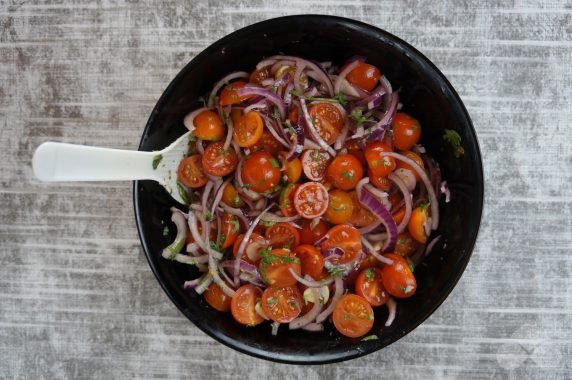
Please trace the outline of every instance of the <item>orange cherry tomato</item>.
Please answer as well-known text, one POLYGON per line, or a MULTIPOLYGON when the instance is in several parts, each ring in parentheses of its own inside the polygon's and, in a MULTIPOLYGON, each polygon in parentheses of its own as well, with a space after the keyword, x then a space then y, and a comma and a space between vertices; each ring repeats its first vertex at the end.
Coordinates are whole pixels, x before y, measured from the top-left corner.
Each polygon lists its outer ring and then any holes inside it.
POLYGON ((372 306, 380 306, 386 303, 388 298, 388 294, 382 284, 382 271, 378 268, 367 268, 360 272, 356 280, 355 287, 356 294, 362 297, 372 306))
POLYGON ((329 201, 327 210, 325 214, 325 218, 332 224, 341 224, 349 221, 353 213, 353 204, 351 196, 347 193, 341 190, 332 190, 329 194, 329 201))
POLYGON ((233 138, 239 147, 250 147, 257 143, 262 136, 263 132, 264 124, 261 116, 256 111, 251 111, 238 118, 234 124, 233 138))
POLYGON ((300 235, 297 229, 290 224, 281 222, 282 223, 277 223, 271 226, 266 230, 265 237, 267 240, 270 247, 277 248, 284 248, 291 249, 297 246, 300 242, 300 235))
POLYGON ((334 187, 343 190, 351 190, 355 188, 357 184, 363 177, 363 169, 361 164, 357 158, 350 154, 341 154, 336 156, 327 168, 325 179, 333 184, 334 187))
POLYGON ((392 121, 394 145, 398 150, 409 150, 419 142, 421 135, 421 127, 418 121, 407 114, 402 112, 397 112, 392 121))
POLYGON ((226 106, 234 104, 240 103, 252 97, 254 95, 249 95, 237 96, 237 90, 242 88, 247 84, 242 81, 236 81, 225 86, 223 90, 221 91, 220 96, 219 102, 221 106, 226 106))
POLYGON ((245 203, 240 196, 236 188, 232 183, 228 182, 223 190, 222 201, 229 206, 235 208, 239 208, 244 207, 245 203))
POLYGON ((251 147, 251 151, 264 151, 274 156, 278 155, 279 152, 284 148, 272 134, 268 129, 264 129, 262 135, 258 141, 251 147))
POLYGON ((308 109, 308 112, 311 119, 316 130, 322 139, 329 145, 333 144, 336 140, 345 122, 344 116, 337 106, 332 103, 325 102, 311 105, 308 109))
POLYGON ((393 264, 384 266, 381 273, 383 286, 390 295, 399 298, 407 298, 412 296, 415 294, 417 286, 416 280, 407 262, 403 257, 392 253, 383 255, 392 260, 393 264))
POLYGON ((301 156, 301 161, 304 174, 309 179, 313 181, 319 181, 323 179, 325 175, 330 159, 330 156, 326 153, 322 151, 312 149, 308 149, 303 152, 301 156))
POLYGON ((262 291, 258 288, 251 284, 247 284, 242 286, 236 290, 235 295, 232 299, 231 304, 231 312, 235 320, 243 325, 252 326, 258 325, 264 321, 261 315, 258 314, 255 308, 257 303, 261 301, 262 295, 262 291))
POLYGON ((340 298, 334 309, 332 318, 335 328, 343 335, 352 338, 357 338, 362 336, 369 332, 373 326, 374 320, 374 314, 371 305, 363 298, 354 294, 346 294, 340 298))
POLYGON ((385 152, 391 152, 392 150, 390 146, 382 142, 375 141, 370 143, 366 147, 365 151, 365 155, 369 168, 370 174, 377 176, 387 177, 396 167, 396 163, 394 158, 382 155, 385 152))
POLYGON ((376 222, 378 218, 366 208, 362 206, 358 199, 356 191, 353 191, 349 193, 352 200, 353 208, 352 216, 350 217, 349 222, 353 225, 357 227, 364 227, 376 222))
POLYGON ((193 122, 195 128, 193 134, 198 138, 203 140, 214 141, 218 141, 222 139, 225 135, 225 129, 220 118, 217 113, 209 110, 205 110, 198 114, 195 118, 193 122))
MULTIPOLYGON (((261 235, 255 232, 253 232, 250 237, 248 242, 245 247, 241 260, 244 260, 252 264, 256 265, 260 262, 261 256, 261 251, 268 246, 266 239, 261 235)), ((235 239, 233 246, 233 255, 236 259, 238 253, 239 247, 245 235, 241 234, 235 239)))
POLYGON ((207 303, 212 307, 217 310, 223 312, 230 310, 231 306, 231 302, 232 298, 225 294, 217 284, 213 282, 207 289, 204 294, 204 298, 207 303))
POLYGON ((261 306, 264 313, 272 320, 279 323, 288 323, 300 315, 302 308, 302 298, 299 290, 297 286, 285 287, 270 286, 263 292, 261 306))
POLYGON ((348 73, 346 77, 347 81, 353 85, 367 91, 372 91, 376 86, 381 76, 380 70, 376 67, 367 63, 361 62, 358 66, 348 73))
POLYGON ((177 172, 177 177, 180 182, 184 185, 191 188, 199 188, 205 186, 208 181, 208 179, 205 174, 203 166, 201 160, 201 156, 197 154, 198 155, 193 155, 182 160, 179 164, 177 172))
POLYGON ((206 173, 214 176, 218 176, 222 177, 231 173, 236 169, 238 162, 238 156, 233 148, 224 149, 224 142, 220 141, 211 143, 207 146, 202 157, 202 164, 206 173))
POLYGON ((241 228, 240 223, 238 217, 225 212, 222 218, 222 248, 224 249, 229 247, 233 245, 236 239, 240 232, 241 228))
POLYGON ((249 77, 249 81, 250 83, 254 83, 261 84, 262 81, 271 77, 271 73, 270 71, 271 65, 268 65, 255 70, 251 73, 249 77))
POLYGON ((339 248, 344 252, 342 256, 339 260, 341 264, 354 261, 358 256, 362 249, 361 236, 357 229, 348 225, 343 224, 332 227, 327 234, 328 238, 321 244, 321 249, 324 253, 333 248, 339 248))
POLYGON ((290 272, 291 268, 297 275, 301 275, 301 266, 300 259, 295 256, 291 251, 284 249, 274 249, 269 252, 263 251, 261 252, 262 258, 259 265, 259 269, 261 276, 265 283, 271 286, 283 287, 296 285, 297 281, 290 272))
POLYGON ((257 151, 247 156, 244 162, 241 175, 244 185, 248 187, 249 189, 259 193, 272 190, 279 184, 281 176, 279 161, 267 152, 257 151))
POLYGON ((393 253, 403 256, 408 256, 414 253, 419 247, 419 243, 412 238, 408 232, 403 232, 398 235, 396 245, 393 253))
MULTIPOLYGON (((419 165, 423 170, 424 165, 423 161, 420 156, 415 153, 410 151, 400 153, 409 158, 419 165)), ((418 182, 420 179, 420 177, 418 173, 414 170, 412 166, 400 160, 397 160, 397 163, 396 168, 408 169, 412 172, 418 182)))
POLYGON ((278 155, 284 169, 284 172, 287 178, 290 183, 294 183, 298 182, 301 176, 302 171, 302 167, 301 162, 297 157, 289 160, 286 159, 288 152, 281 151, 278 155))
POLYGON ((420 205, 413 210, 410 219, 408 223, 408 231, 413 238, 420 243, 425 244, 427 240, 427 235, 425 231, 425 224, 427 223, 428 215, 427 209, 429 205, 420 205))
POLYGON ((294 194, 294 206, 298 213, 298 214, 307 219, 312 219, 320 216, 324 214, 328 208, 329 198, 328 191, 322 184, 315 182, 306 182, 297 188, 294 194))
POLYGON ((328 223, 322 220, 315 219, 311 220, 309 219, 305 219, 302 225, 302 229, 300 230, 301 240, 300 239, 301 244, 306 244, 313 245, 326 234, 329 228, 328 223))
POLYGON ((301 263, 301 273, 304 275, 309 275, 314 279, 318 278, 321 274, 324 267, 324 259, 321 253, 312 245, 303 244, 296 247, 294 251, 295 255, 300 259, 301 263))
POLYGON ((282 191, 280 195, 279 202, 279 208, 284 216, 293 216, 297 215, 297 211, 294 206, 294 196, 295 192, 299 186, 298 184, 288 184, 282 191))

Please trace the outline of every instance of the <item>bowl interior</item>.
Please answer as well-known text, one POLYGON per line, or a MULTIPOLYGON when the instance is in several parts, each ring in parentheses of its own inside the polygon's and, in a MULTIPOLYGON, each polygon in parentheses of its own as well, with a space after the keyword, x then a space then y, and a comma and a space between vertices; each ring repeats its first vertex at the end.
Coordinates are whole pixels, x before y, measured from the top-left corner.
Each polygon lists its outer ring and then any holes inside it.
POLYGON ((182 121, 187 112, 200 106, 199 97, 207 95, 214 83, 229 72, 237 70, 250 71, 258 61, 269 56, 283 53, 340 64, 353 55, 361 55, 380 68, 400 93, 403 109, 419 120, 423 128, 422 143, 441 166, 443 178, 448 180, 452 194, 451 203, 440 202, 441 222, 437 234, 443 234, 446 245, 440 244, 415 271, 418 282, 417 294, 412 298, 398 301, 398 317, 390 328, 383 327, 387 314, 385 306, 377 309, 373 331, 380 339, 366 341, 344 338, 330 329, 318 334, 299 331, 288 331, 284 325, 277 336, 271 336, 269 324, 248 328, 235 323, 231 315, 212 310, 195 292, 182 290, 182 283, 198 275, 191 267, 161 259, 161 250, 174 239, 173 227, 170 236, 163 236, 163 226, 170 223, 169 207, 176 204, 155 182, 139 181, 134 186, 136 218, 142 244, 151 267, 165 291, 181 311, 202 330, 225 344, 248 354, 276 361, 298 363, 322 363, 349 359, 374 351, 397 340, 425 320, 448 295, 460 277, 470 257, 477 234, 481 216, 483 197, 483 182, 481 160, 475 133, 468 115, 458 96, 438 69, 410 45, 379 29, 351 20, 327 16, 292 16, 267 21, 239 30, 216 42, 189 63, 167 88, 152 114, 143 135, 139 150, 161 150, 185 131, 182 121), (461 135, 465 154, 459 158, 454 157, 451 147, 441 139, 445 129, 454 129, 461 135))

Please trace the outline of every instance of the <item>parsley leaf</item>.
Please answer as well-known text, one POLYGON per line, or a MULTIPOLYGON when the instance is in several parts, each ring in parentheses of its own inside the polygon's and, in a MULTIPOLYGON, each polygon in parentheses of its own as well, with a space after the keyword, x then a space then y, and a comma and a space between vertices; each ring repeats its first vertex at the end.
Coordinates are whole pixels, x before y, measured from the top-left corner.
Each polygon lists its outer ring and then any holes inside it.
POLYGON ((231 226, 232 224, 232 233, 234 234, 238 233, 239 229, 240 229, 240 225, 238 220, 237 219, 233 219, 228 222, 231 226))
POLYGON ((210 248, 218 252, 221 252, 222 254, 222 250, 221 246, 213 241, 209 241, 209 244, 210 248))
POLYGON ((350 181, 353 181, 354 175, 355 174, 351 171, 346 170, 342 170, 341 173, 341 175, 345 178, 350 181))
POLYGON ((461 145, 461 138, 459 134, 455 130, 445 129, 445 134, 444 132, 443 139, 446 141, 450 143, 454 150, 454 153, 455 157, 459 158, 460 156, 464 154, 464 149, 461 145))
POLYGON ((280 164, 278 160, 277 159, 272 157, 273 158, 269 158, 271 159, 269 160, 272 166, 272 167, 279 168, 280 168, 280 164))
POLYGON ((376 335, 369 335, 369 336, 362 338, 361 341, 366 341, 377 340, 380 338, 376 335))
POLYGON ((364 272, 366 278, 371 281, 372 280, 375 278, 375 272, 373 268, 367 268, 364 272))
POLYGON ((213 214, 209 211, 208 211, 204 213, 204 217, 207 222, 212 221, 214 218, 213 214))
POLYGON ((162 160, 163 158, 162 154, 158 154, 153 157, 152 164, 153 169, 156 170, 158 166, 162 160))
POLYGON ((163 236, 168 236, 169 234, 169 228, 168 226, 164 226, 163 231, 163 236))
POLYGON ((363 126, 362 125, 366 122, 375 120, 370 116, 364 116, 362 108, 357 108, 351 113, 350 117, 355 121, 357 127, 363 126))
POLYGON ((346 275, 346 269, 342 267, 338 266, 332 266, 328 268, 327 269, 327 270, 332 277, 342 277, 346 275))
POLYGON ((177 184, 177 188, 179 195, 186 206, 187 205, 189 204, 189 201, 187 193, 185 189, 178 183, 177 184))

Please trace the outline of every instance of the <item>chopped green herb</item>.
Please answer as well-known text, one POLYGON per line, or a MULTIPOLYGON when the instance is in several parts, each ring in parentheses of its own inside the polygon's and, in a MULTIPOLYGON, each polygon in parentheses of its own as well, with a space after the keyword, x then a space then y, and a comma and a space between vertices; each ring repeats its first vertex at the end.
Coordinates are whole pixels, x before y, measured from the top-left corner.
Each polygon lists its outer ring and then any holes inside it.
POLYGON ((219 244, 216 243, 212 241, 209 241, 209 244, 210 248, 218 252, 222 252, 223 251, 219 244))
POLYGON ((158 154, 153 157, 152 164, 153 169, 156 170, 158 166, 162 160, 163 158, 162 154, 158 154))
POLYGON ((362 108, 357 108, 351 113, 350 117, 355 121, 357 127, 363 126, 362 125, 366 122, 375 120, 370 116, 364 116, 362 108))
POLYGON ((351 171, 346 170, 342 170, 341 173, 341 175, 345 178, 350 181, 353 181, 354 175, 355 174, 351 171))
POLYGON ((235 234, 239 232, 240 228, 240 224, 238 220, 239 219, 234 218, 228 222, 231 226, 232 224, 232 233, 235 234))
POLYGON ((330 276, 335 277, 342 277, 346 275, 346 269, 342 267, 338 266, 332 266, 329 268, 327 268, 328 272, 329 272, 330 276))
POLYGON ((204 96, 200 96, 199 98, 198 96, 198 101, 202 103, 204 108, 208 107, 207 106, 207 98, 204 96))
POLYGON ((280 121, 281 119, 282 118, 280 113, 278 109, 276 108, 274 108, 274 109, 271 116, 275 119, 275 120, 280 121))
POLYGON ((331 98, 315 97, 310 96, 306 96, 302 93, 297 91, 298 90, 292 90, 290 93, 294 96, 310 101, 318 101, 329 102, 338 103, 344 106, 348 103, 347 102, 343 93, 339 93, 335 96, 331 98))
POLYGON ((334 211, 344 211, 348 208, 346 206, 338 207, 335 206, 332 200, 330 200, 329 203, 329 207, 334 211))
POLYGON ((190 133, 188 137, 188 140, 189 144, 193 143, 197 141, 197 137, 192 133, 190 133))
POLYGON ((410 270, 412 271, 410 272, 414 272, 415 267, 413 263, 409 263, 408 265, 410 270))
POLYGON ((270 227, 277 223, 273 221, 260 220, 262 221, 258 222, 265 227, 270 227))
POLYGON ((408 294, 411 290, 409 287, 409 285, 406 287, 399 286, 400 291, 404 294, 408 294))
POLYGON ((208 211, 204 213, 204 217, 207 222, 209 222, 213 220, 214 218, 213 214, 209 211, 208 211))
POLYGON ((372 268, 367 268, 364 272, 366 278, 370 281, 374 279, 375 277, 375 270, 372 268))
POLYGON ((227 149, 223 149, 221 152, 221 153, 223 157, 227 157, 230 153, 231 152, 227 149))
POLYGON ((266 301, 267 305, 270 306, 276 305, 278 303, 278 299, 274 297, 269 297, 266 301))
POLYGON ((177 184, 177 189, 180 197, 186 206, 187 205, 189 204, 189 201, 187 193, 183 186, 178 183, 177 184))
POLYGON ((444 132, 443 139, 446 141, 450 143, 453 148, 455 157, 459 158, 460 156, 464 154, 464 149, 461 145, 461 138, 459 134, 455 130, 445 129, 445 134, 444 132))
POLYGON ((169 234, 169 228, 168 226, 164 226, 163 231, 163 236, 168 236, 169 234))
POLYGON ((380 338, 376 335, 369 335, 369 336, 362 338, 361 341, 366 341, 377 340, 380 338))
POLYGON ((271 159, 269 160, 272 166, 272 167, 279 168, 280 166, 280 165, 279 161, 275 158, 271 157, 273 158, 269 158, 271 159))

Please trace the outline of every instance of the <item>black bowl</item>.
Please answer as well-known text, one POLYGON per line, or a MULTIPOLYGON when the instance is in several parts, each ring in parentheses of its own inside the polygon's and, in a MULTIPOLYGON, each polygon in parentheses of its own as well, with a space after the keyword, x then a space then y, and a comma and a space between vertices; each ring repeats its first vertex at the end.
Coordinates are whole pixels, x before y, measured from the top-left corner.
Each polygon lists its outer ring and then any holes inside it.
POLYGON ((443 177, 448 180, 452 193, 452 202, 440 204, 441 220, 437 234, 443 234, 445 243, 438 246, 415 271, 418 282, 417 294, 409 299, 399 301, 397 318, 391 327, 385 329, 386 308, 377 308, 372 334, 378 335, 379 339, 366 341, 341 337, 329 327, 322 333, 280 330, 278 336, 271 336, 269 324, 253 327, 244 327, 235 322, 230 314, 223 314, 207 306, 200 296, 183 289, 183 282, 198 276, 190 267, 161 259, 161 252, 174 236, 163 236, 164 223, 169 224, 170 214, 169 207, 175 204, 161 187, 154 182, 140 181, 134 183, 134 204, 139 235, 150 266, 164 290, 179 309, 199 328, 225 345, 256 357, 285 363, 328 363, 359 357, 391 344, 412 330, 429 317, 450 293, 467 265, 477 237, 483 205, 483 178, 481 158, 475 132, 468 114, 458 95, 444 76, 431 62, 413 47, 391 34, 361 22, 337 17, 314 15, 303 15, 278 18, 258 23, 234 32, 211 45, 188 64, 168 86, 151 114, 138 149, 147 151, 163 149, 185 131, 182 121, 186 113, 200 106, 199 97, 206 95, 214 82, 233 70, 250 70, 263 58, 280 53, 296 55, 321 61, 331 60, 339 64, 354 55, 361 55, 381 69, 395 87, 399 89, 404 109, 420 121, 423 128, 422 143, 441 166, 443 177), (458 159, 451 148, 443 139, 444 129, 454 129, 461 135, 465 154, 458 159))

